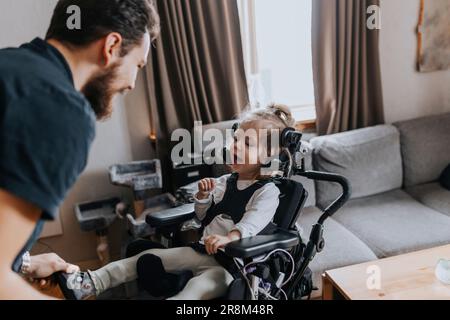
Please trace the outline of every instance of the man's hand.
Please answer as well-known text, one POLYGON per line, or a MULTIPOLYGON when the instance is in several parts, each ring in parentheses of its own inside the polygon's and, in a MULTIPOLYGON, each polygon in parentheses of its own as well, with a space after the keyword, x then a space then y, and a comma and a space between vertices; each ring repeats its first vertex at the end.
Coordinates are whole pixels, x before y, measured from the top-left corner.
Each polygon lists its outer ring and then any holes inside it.
POLYGON ((212 255, 217 254, 218 250, 225 247, 226 245, 230 243, 238 240, 241 239, 241 235, 239 231, 231 231, 227 236, 213 235, 209 236, 204 239, 205 247, 206 250, 209 255, 212 255))
POLYGON ((33 205, 12 194, 7 191, 0 189, 0 285, 0 300, 9 299, 18 300, 41 299, 49 299, 49 297, 40 293, 34 289, 21 277, 12 271, 11 266, 18 253, 32 233, 41 215, 41 210, 33 205))
POLYGON ((198 186, 199 191, 196 196, 197 199, 199 200, 203 200, 208 198, 210 194, 215 188, 216 184, 215 179, 209 178, 199 181, 198 186))
POLYGON ((57 272, 62 271, 68 273, 72 273, 76 272, 80 270, 78 266, 73 265, 66 262, 56 254, 50 253, 51 254, 46 254, 31 256, 30 272, 28 276, 34 279, 43 279, 48 277, 57 272))

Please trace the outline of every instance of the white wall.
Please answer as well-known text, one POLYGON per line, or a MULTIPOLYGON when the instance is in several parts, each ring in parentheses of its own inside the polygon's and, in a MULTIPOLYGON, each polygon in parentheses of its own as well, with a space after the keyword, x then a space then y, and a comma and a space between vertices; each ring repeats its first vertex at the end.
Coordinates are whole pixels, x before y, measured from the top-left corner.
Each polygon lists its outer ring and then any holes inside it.
POLYGON ((30 41, 34 37, 39 36, 43 37, 49 24, 53 9, 58 0, 2 0, 0 3, 0 48, 11 46, 15 46, 24 42, 30 41))
MULTIPOLYGON (((142 79, 140 77, 135 91, 125 98, 119 97, 115 103, 115 111, 111 119, 97 125, 97 136, 93 144, 87 167, 85 171, 68 195, 61 208, 61 218, 63 235, 41 240, 41 244, 36 245, 34 251, 39 252, 49 251, 49 247, 66 259, 75 262, 96 259, 96 240, 94 235, 81 232, 73 212, 73 207, 75 203, 100 199, 118 195, 130 196, 128 190, 113 186, 109 182, 107 168, 113 164, 137 160, 148 159, 152 157, 151 145, 148 139, 149 127, 149 114, 146 106, 142 79)), ((56 0, 0 0, 0 48, 11 46, 17 46, 32 39, 37 36, 44 37, 49 23, 56 0)), ((113 253, 117 253, 121 235, 121 227, 118 222, 111 230, 110 235, 113 253)))
POLYGON ((391 122, 446 112, 450 112, 450 70, 430 73, 419 73, 416 68, 417 54, 417 28, 419 16, 420 0, 381 0, 382 24, 380 50, 381 55, 382 73, 386 121, 391 122))

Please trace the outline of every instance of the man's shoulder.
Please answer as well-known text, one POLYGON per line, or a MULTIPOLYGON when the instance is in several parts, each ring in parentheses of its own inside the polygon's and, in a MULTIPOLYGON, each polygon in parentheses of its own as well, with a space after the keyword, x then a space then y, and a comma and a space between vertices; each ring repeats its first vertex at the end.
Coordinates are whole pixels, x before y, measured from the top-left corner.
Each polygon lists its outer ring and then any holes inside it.
POLYGON ((15 107, 20 106, 22 111, 32 114, 47 114, 58 120, 60 122, 64 122, 64 120, 77 123, 81 126, 84 123, 90 126, 94 126, 96 121, 95 114, 91 106, 84 96, 74 89, 57 87, 58 86, 35 86, 29 88, 23 95, 10 98, 8 105, 15 107))
POLYGON ((13 48, 0 49, 0 83, 6 90, 6 94, 13 96, 21 96, 33 94, 37 91, 44 94, 65 94, 74 102, 85 104, 86 102, 83 95, 76 91, 70 78, 61 67, 47 56, 39 54, 25 47, 13 48))
POLYGON ((22 47, 18 48, 10 48, 0 49, 0 70, 2 71, 0 75, 1 78, 13 78, 22 79, 24 75, 27 76, 36 76, 45 80, 45 75, 50 72, 55 72, 50 61, 44 57, 22 47))
POLYGON ((56 144, 64 144, 70 141, 66 148, 70 145, 84 148, 84 145, 90 145, 95 136, 96 130, 95 115, 89 103, 75 91, 73 92, 52 88, 34 88, 22 96, 9 99, 8 103, 4 105, 0 105, 0 109, 4 109, 3 116, 3 121, 4 125, 1 131, 1 136, 10 139, 13 137, 19 138, 23 143, 36 139, 48 141, 52 141, 56 144))
POLYGON ((95 115, 89 103, 83 95, 75 89, 73 85, 52 62, 43 57, 23 48, 8 48, 0 50, 0 85, 4 90, 0 93, 0 97, 5 105, 14 105, 19 104, 32 107, 39 112, 51 112, 57 115, 67 116, 75 120, 80 118, 84 118, 90 122, 95 122, 95 115), (33 101, 33 104, 28 104, 27 101, 33 101))

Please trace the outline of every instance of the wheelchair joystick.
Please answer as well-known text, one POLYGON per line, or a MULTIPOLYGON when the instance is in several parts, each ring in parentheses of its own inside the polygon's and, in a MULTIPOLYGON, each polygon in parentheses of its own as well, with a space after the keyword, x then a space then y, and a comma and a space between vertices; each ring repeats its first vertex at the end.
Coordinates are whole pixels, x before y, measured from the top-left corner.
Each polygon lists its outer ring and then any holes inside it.
POLYGON ((323 238, 323 225, 319 224, 316 224, 313 228, 313 230, 310 237, 310 241, 314 246, 315 252, 317 253, 321 252, 324 248, 325 242, 323 238))
POLYGON ((323 239, 318 243, 317 247, 317 251, 318 253, 322 252, 325 246, 325 240, 323 239))

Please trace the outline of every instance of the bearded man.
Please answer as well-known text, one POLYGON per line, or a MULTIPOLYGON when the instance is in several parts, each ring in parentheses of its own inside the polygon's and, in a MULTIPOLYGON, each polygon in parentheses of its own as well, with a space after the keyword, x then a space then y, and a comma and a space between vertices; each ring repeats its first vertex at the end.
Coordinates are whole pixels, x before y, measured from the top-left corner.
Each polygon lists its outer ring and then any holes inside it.
POLYGON ((151 43, 159 33, 159 18, 152 3, 147 0, 61 0, 57 3, 45 40, 38 38, 19 47, 0 50, 0 299, 43 299, 48 298, 35 290, 16 273, 21 272, 32 278, 45 278, 58 271, 75 272, 77 267, 67 263, 55 254, 50 254, 30 257, 28 252, 41 232, 44 221, 54 219, 65 196, 85 167, 90 147, 95 135, 95 121, 108 118, 112 111, 112 101, 115 95, 133 90, 139 69, 145 66, 151 43), (70 28, 68 21, 73 6, 77 6, 81 24, 78 28, 70 28))

